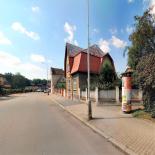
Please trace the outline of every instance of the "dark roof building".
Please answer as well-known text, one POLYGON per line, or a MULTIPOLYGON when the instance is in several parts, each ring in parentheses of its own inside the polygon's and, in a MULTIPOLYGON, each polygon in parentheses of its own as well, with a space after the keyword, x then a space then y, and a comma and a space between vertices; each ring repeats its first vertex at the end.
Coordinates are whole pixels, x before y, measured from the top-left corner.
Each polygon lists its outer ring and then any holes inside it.
POLYGON ((64 70, 63 69, 55 68, 51 67, 51 71, 52 75, 64 75, 64 70))
MULTIPOLYGON (((79 89, 83 89, 82 87, 87 85, 87 53, 88 49, 84 49, 74 45, 67 43, 66 44, 65 50, 64 69, 66 80, 66 96, 69 98, 76 98, 80 95, 79 93, 79 89)), ((97 45, 93 45, 89 47, 90 59, 90 69, 91 77, 96 77, 96 75, 100 74, 101 70, 105 64, 108 64, 113 70, 115 73, 115 69, 113 60, 109 53, 106 53, 100 49, 97 45)))
POLYGON ((62 69, 56 68, 51 67, 51 92, 54 93, 56 86, 57 88, 58 83, 65 83, 64 71, 62 69))

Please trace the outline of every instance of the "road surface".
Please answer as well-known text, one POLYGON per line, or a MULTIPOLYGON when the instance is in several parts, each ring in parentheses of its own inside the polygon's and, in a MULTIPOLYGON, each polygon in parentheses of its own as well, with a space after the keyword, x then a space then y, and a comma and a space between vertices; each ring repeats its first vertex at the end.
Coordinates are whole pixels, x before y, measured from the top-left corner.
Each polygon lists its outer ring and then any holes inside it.
POLYGON ((123 153, 116 148, 104 138, 95 133, 89 128, 84 125, 58 106, 56 103, 52 102, 51 98, 47 94, 39 93, 29 93, 27 94, 17 95, 9 97, 4 98, 0 98, 0 155, 122 155, 123 153))

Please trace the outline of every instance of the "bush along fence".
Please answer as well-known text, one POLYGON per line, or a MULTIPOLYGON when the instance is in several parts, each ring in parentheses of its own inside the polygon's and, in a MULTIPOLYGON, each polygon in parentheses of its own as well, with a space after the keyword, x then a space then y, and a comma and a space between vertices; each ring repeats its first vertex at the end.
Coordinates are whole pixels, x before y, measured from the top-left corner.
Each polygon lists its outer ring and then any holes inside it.
MULTIPOLYGON (((96 104, 101 103, 108 102, 121 103, 122 97, 122 90, 117 86, 116 85, 115 89, 108 90, 104 90, 98 89, 98 87, 95 88, 95 90, 91 90, 90 93, 90 97, 91 101, 98 103, 96 104)), ((57 88, 59 89, 55 89, 54 92, 55 93, 67 98, 73 99, 74 100, 78 100, 76 99, 87 101, 88 95, 87 87, 85 90, 82 90, 78 89, 77 93, 76 91, 71 94, 73 95, 67 95, 66 90, 63 88, 57 88)), ((134 102, 142 102, 142 90, 138 89, 132 89, 131 94, 131 101, 134 102)))

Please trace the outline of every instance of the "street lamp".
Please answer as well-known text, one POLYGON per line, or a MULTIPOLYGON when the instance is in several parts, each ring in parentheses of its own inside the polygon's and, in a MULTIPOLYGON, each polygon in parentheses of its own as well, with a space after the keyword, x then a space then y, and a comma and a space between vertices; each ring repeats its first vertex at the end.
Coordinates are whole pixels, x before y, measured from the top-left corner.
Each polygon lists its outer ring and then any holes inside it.
POLYGON ((88 38, 88 42, 87 57, 87 69, 88 77, 87 81, 88 87, 88 120, 91 120, 92 118, 92 107, 90 99, 90 53, 89 48, 90 44, 89 35, 89 0, 87 0, 87 4, 88 8, 87 7, 88 13, 88 17, 87 15, 88 18, 87 23, 88 21, 87 25, 88 23, 88 36, 87 40, 88 38))

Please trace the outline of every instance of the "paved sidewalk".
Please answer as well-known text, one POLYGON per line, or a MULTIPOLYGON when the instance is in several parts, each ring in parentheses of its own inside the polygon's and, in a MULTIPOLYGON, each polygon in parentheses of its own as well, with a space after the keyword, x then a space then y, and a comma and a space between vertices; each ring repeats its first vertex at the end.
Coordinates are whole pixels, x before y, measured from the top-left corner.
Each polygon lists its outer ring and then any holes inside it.
POLYGON ((92 128, 100 134, 104 136, 110 141, 123 150, 129 154, 150 155, 155 155, 155 124, 150 121, 134 118, 133 118, 131 114, 122 114, 120 106, 98 106, 94 104, 92 104, 93 113, 93 117, 94 119, 90 121, 87 121, 87 104, 79 101, 76 101, 68 100, 60 96, 52 95, 51 94, 51 99, 56 101, 60 104, 68 111, 92 128))

